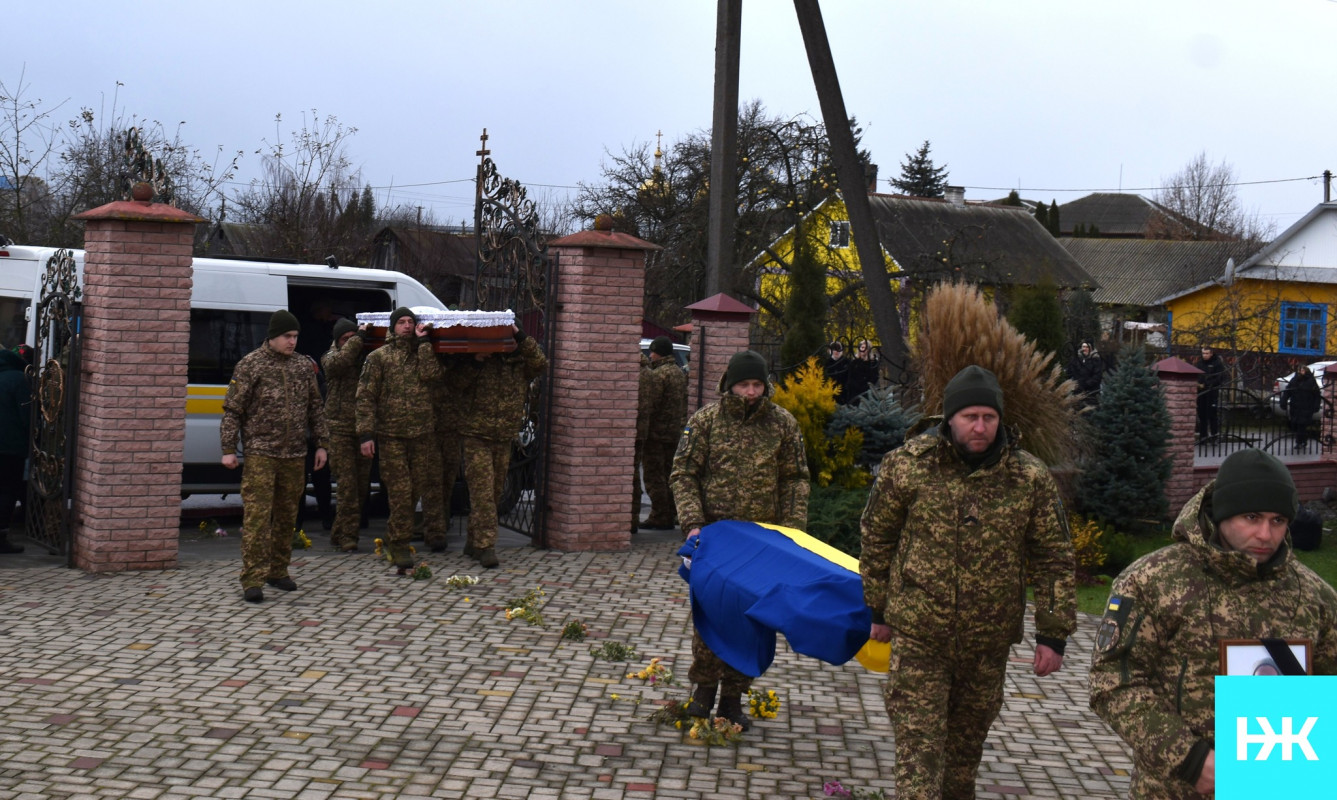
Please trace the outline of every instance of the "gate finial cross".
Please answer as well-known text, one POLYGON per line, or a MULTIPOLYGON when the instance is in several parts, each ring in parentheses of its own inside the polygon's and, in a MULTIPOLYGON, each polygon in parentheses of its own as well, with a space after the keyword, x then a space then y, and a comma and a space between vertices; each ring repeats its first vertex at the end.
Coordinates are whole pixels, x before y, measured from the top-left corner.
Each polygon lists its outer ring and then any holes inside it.
POLYGON ((490 155, 490 151, 487 147, 486 143, 489 137, 485 127, 480 138, 482 148, 475 153, 482 158, 486 158, 486 156, 490 155))

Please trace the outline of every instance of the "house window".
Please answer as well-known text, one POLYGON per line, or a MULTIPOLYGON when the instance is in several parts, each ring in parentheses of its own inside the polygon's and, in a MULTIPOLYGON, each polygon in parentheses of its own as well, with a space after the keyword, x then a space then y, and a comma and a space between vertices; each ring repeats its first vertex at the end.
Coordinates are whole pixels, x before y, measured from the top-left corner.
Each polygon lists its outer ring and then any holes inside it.
POLYGON ((848 248, 850 244, 850 223, 847 221, 830 221, 830 234, 829 247, 834 248, 848 248))
POLYGON ((1304 303, 1292 303, 1282 302, 1281 307, 1279 342, 1278 352, 1283 353, 1313 355, 1320 355, 1325 351, 1326 339, 1326 309, 1323 305, 1304 303))

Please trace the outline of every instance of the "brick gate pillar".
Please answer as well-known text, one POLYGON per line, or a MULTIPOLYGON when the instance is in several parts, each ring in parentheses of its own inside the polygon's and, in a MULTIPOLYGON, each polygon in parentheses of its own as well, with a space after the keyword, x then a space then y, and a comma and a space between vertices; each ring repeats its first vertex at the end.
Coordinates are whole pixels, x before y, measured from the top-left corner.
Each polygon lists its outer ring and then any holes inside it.
POLYGON ((77 423, 72 529, 74 566, 90 572, 172 568, 177 565, 180 518, 193 246, 195 225, 205 220, 165 204, 121 200, 75 216, 86 222, 82 331, 82 365, 77 423))
POLYGON ((1167 450, 1172 462, 1171 475, 1164 489, 1172 517, 1201 487, 1195 482, 1194 469, 1196 431, 1196 400, 1198 389, 1197 379, 1204 371, 1177 357, 1169 357, 1153 365, 1163 388, 1171 423, 1171 431, 1167 450))
POLYGON ((688 388, 688 410, 690 414, 719 397, 718 386, 732 355, 750 347, 750 322, 756 310, 722 293, 685 307, 692 312, 693 335, 688 388))
POLYGON ((558 550, 622 550, 630 547, 632 484, 637 410, 641 328, 646 252, 659 247, 627 234, 614 232, 600 219, 596 230, 577 233, 549 243, 549 252, 556 255, 558 272, 550 378, 547 545, 558 550))
POLYGON ((1337 442, 1337 363, 1333 363, 1323 370, 1323 395, 1322 412, 1320 416, 1321 434, 1322 445, 1320 446, 1321 460, 1329 462, 1337 461, 1337 447, 1329 446, 1328 442, 1337 442))

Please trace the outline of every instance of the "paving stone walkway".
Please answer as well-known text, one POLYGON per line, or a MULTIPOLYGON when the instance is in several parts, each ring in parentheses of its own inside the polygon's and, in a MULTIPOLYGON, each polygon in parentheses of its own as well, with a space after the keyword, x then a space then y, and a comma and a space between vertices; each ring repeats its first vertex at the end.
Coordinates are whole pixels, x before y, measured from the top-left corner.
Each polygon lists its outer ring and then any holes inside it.
MULTIPOLYGON (((892 742, 881 696, 882 678, 852 663, 838 668, 790 652, 781 641, 775 665, 756 685, 777 692, 783 704, 777 719, 757 722, 738 747, 703 747, 645 719, 661 698, 685 699, 688 688, 650 688, 624 676, 658 656, 684 676, 691 653, 685 585, 675 573, 678 532, 641 534, 627 553, 563 554, 518 546, 500 548, 502 569, 482 571, 457 551, 424 556, 435 576, 424 582, 401 577, 371 554, 337 555, 322 542, 295 557, 296 593, 268 590, 262 606, 240 601, 236 538, 197 542, 184 528, 181 567, 169 571, 89 577, 45 556, 4 557, 0 570, 0 800, 36 798, 649 798, 821 798, 825 780, 892 795, 892 742), (545 628, 504 619, 506 600, 543 586, 545 628), (627 664, 596 660, 590 648, 611 640, 636 646, 637 657, 627 664), (559 638, 564 621, 585 621, 593 637, 578 644, 559 638), (450 590, 444 579, 455 572, 482 578, 472 589, 450 590)), ((988 741, 979 787, 981 798, 1125 797, 1132 763, 1118 739, 1087 709, 1086 668, 1096 621, 1083 617, 1063 673, 1040 681, 1029 673, 1029 645, 1014 649, 1003 712, 988 741)))

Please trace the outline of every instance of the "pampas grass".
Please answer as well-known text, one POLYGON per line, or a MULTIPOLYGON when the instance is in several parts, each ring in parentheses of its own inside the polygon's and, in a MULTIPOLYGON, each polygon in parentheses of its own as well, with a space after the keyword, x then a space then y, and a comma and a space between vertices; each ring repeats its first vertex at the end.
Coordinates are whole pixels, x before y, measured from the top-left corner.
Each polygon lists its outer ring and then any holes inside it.
POLYGON ((929 414, 941 414, 943 391, 949 380, 963 368, 975 363, 995 373, 1004 394, 1004 423, 1021 431, 1021 446, 1051 466, 1074 462, 1079 450, 1079 406, 1075 381, 1065 379, 1052 354, 1044 353, 1011 326, 974 284, 942 283, 933 288, 926 299, 920 333, 911 352, 921 383, 923 410, 929 414))

